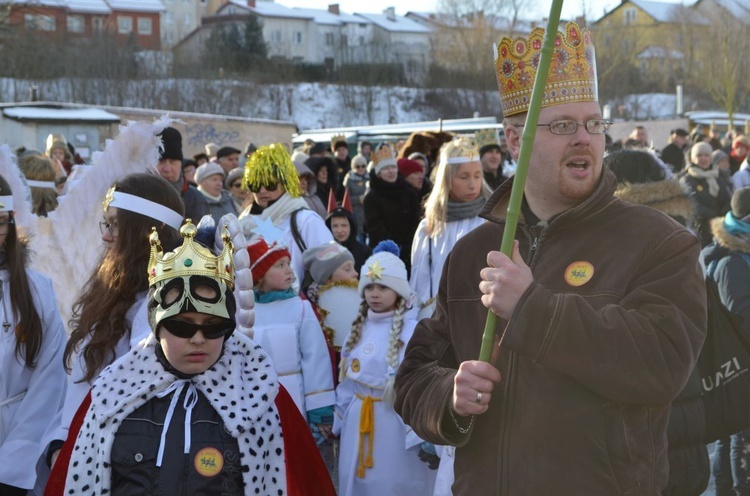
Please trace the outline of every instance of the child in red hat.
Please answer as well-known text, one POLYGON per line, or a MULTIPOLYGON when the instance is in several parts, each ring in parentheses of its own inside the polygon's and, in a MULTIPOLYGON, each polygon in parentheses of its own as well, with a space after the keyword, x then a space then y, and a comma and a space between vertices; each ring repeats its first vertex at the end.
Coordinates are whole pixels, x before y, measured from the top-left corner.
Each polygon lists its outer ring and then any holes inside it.
POLYGON ((248 246, 252 273, 255 284, 255 313, 254 340, 271 355, 281 382, 291 395, 300 411, 305 415, 318 441, 329 436, 333 419, 333 406, 335 402, 333 379, 326 342, 316 316, 309 302, 301 299, 292 287, 294 277, 289 249, 273 242, 270 246, 262 238, 248 246))

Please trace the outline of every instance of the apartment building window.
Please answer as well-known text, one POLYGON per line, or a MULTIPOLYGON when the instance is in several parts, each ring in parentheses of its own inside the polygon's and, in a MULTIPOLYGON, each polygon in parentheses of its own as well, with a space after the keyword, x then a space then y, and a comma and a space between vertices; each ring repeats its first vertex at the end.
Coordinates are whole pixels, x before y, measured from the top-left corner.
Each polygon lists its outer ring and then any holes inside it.
POLYGON ((170 24, 174 22, 173 15, 171 12, 166 12, 165 15, 165 23, 166 23, 170 24))
POLYGON ((184 17, 184 24, 189 26, 192 25, 192 16, 190 13, 186 13, 184 17))
POLYGON ((93 17, 92 20, 92 28, 94 32, 100 32, 104 30, 105 21, 104 17, 93 17))
POLYGON ((56 27, 55 24, 55 20, 54 16, 47 15, 31 14, 24 14, 24 24, 27 29, 34 29, 44 31, 55 31, 56 27))
POLYGON ((302 44, 302 32, 296 31, 293 35, 293 42, 298 45, 302 44))
POLYGON ((279 30, 275 30, 271 32, 271 42, 276 43, 280 43, 281 41, 281 31, 279 30))
POLYGON ((84 20, 83 16, 77 15, 67 15, 67 31, 73 33, 82 33, 84 30, 84 20))
POLYGON ((348 46, 348 39, 347 35, 342 34, 340 40, 340 44, 345 47, 348 46))
POLYGON ((147 18, 139 17, 137 22, 138 32, 139 35, 152 35, 152 18, 147 18))
POLYGON ((634 24, 636 20, 637 10, 638 9, 632 8, 628 8, 623 11, 623 24, 626 25, 634 24))
POLYGON ((121 34, 130 34, 133 29, 133 21, 131 17, 118 16, 117 20, 118 24, 118 32, 121 34))
POLYGON ((334 43, 334 34, 329 32, 330 33, 325 33, 325 44, 329 46, 332 46, 334 43))

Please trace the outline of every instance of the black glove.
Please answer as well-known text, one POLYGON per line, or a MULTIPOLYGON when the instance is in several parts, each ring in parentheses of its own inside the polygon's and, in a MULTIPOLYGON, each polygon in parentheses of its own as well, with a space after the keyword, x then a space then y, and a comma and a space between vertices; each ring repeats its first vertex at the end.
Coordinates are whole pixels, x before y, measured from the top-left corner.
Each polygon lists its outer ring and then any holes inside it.
POLYGON ((436 455, 435 450, 433 445, 429 443, 421 443, 418 455, 421 461, 428 464, 428 468, 431 470, 437 470, 440 462, 440 457, 436 455))

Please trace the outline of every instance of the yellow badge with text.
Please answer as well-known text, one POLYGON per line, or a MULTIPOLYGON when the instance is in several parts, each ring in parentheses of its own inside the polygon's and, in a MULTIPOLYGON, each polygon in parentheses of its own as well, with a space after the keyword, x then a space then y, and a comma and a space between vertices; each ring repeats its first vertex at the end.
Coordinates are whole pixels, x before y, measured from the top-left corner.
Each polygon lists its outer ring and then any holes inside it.
POLYGON ((590 281, 594 274, 594 268, 591 263, 584 261, 577 261, 569 265, 565 271, 565 281, 570 285, 574 287, 578 287, 583 285, 590 281))
POLYGON ((214 448, 209 447, 200 450, 196 455, 194 462, 195 470, 201 475, 207 477, 212 477, 218 475, 221 471, 223 467, 224 461, 223 457, 220 451, 214 448))
POLYGON ((359 359, 355 358, 352 362, 351 367, 352 371, 356 373, 360 371, 360 363, 359 359))

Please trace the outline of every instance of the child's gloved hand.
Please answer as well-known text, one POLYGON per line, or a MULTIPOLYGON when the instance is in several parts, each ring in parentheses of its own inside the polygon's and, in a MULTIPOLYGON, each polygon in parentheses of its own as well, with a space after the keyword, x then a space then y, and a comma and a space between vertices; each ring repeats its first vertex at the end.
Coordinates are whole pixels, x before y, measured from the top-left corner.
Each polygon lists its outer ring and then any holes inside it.
POLYGON ((420 449, 418 455, 421 461, 427 463, 430 470, 437 470, 439 465, 440 459, 436 453, 435 446, 431 443, 424 442, 420 444, 420 449))

